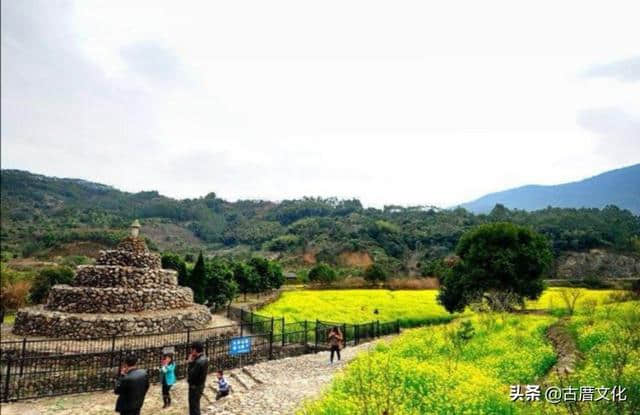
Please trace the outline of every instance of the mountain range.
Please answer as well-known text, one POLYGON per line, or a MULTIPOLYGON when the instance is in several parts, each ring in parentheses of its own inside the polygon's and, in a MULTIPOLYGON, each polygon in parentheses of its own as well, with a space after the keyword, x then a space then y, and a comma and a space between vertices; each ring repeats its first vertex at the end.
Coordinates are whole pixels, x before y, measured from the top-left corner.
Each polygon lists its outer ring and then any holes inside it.
POLYGON ((630 166, 610 171, 579 181, 556 185, 529 185, 489 194, 460 206, 474 213, 489 213, 497 203, 511 209, 520 209, 530 211, 543 209, 549 206, 569 208, 602 208, 608 205, 614 205, 629 210, 637 215, 640 214, 640 163, 630 166))
POLYGON ((132 220, 140 219, 143 233, 152 249, 192 255, 201 251, 208 255, 250 256, 256 254, 281 258, 286 266, 297 267, 319 262, 326 262, 347 267, 360 267, 375 261, 398 273, 419 274, 424 266, 453 252, 461 235, 473 227, 484 223, 506 221, 530 227, 545 235, 557 257, 566 252, 585 252, 597 248, 640 255, 640 164, 610 172, 579 182, 555 186, 528 186, 491 195, 454 209, 442 209, 426 206, 407 207, 392 205, 380 209, 363 207, 359 200, 311 197, 274 202, 259 200, 226 201, 212 192, 200 198, 176 200, 152 191, 134 193, 124 192, 113 187, 78 179, 61 179, 18 170, 2 170, 0 192, 0 244, 2 259, 35 257, 45 259, 74 256, 94 256, 99 250, 113 246, 125 235, 132 220))

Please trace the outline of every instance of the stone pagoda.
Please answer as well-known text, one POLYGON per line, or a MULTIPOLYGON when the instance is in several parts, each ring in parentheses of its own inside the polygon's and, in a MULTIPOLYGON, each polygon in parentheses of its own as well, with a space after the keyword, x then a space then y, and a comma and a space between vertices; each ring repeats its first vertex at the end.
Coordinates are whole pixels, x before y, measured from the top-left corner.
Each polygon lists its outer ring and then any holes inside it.
POLYGON ((140 226, 137 220, 131 226, 131 235, 122 240, 115 250, 101 251, 95 265, 78 266, 73 285, 56 285, 51 288, 46 304, 20 310, 16 316, 13 333, 23 335, 75 338, 90 338, 123 335, 154 334, 181 331, 206 327, 212 318, 207 307, 193 303, 193 293, 190 288, 178 286, 176 271, 162 269, 159 255, 149 252, 143 239, 138 236, 140 226))

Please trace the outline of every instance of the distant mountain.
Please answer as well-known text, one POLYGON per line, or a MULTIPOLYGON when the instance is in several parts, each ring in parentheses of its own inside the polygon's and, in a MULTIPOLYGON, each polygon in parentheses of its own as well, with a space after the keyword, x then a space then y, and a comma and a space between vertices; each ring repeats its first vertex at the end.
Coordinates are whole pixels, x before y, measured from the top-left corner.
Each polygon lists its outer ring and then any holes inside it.
POLYGON ((580 181, 557 185, 529 185, 487 195, 473 201, 460 205, 475 213, 489 213, 497 203, 511 209, 518 209, 530 211, 543 209, 549 206, 565 208, 600 208, 610 205, 615 205, 621 208, 628 209, 636 215, 640 214, 640 164, 614 170, 580 181))

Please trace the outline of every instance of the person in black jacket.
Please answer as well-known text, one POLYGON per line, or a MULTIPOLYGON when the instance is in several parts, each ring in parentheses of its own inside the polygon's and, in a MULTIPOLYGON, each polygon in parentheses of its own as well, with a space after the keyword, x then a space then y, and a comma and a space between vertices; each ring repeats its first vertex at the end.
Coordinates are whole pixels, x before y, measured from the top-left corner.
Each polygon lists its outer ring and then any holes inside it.
POLYGON ((116 380, 114 392, 118 395, 115 411, 123 415, 139 415, 144 402, 145 396, 149 388, 149 379, 146 371, 143 369, 136 368, 137 358, 135 355, 128 355, 125 359, 125 363, 121 369, 120 374, 116 380))
POLYGON ((188 398, 189 402, 189 415, 200 415, 200 400, 203 393, 208 371, 208 360, 204 352, 204 348, 203 343, 199 341, 195 341, 191 347, 191 352, 188 358, 188 374, 187 379, 189 386, 188 398))

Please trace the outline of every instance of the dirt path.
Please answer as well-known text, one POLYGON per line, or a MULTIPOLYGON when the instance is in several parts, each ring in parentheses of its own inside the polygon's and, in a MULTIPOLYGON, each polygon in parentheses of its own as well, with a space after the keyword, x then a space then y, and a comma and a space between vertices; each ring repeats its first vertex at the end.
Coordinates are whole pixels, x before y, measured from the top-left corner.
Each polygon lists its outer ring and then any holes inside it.
MULTIPOLYGON (((292 414, 304 400, 318 395, 329 384, 335 373, 340 370, 359 353, 372 347, 375 342, 345 348, 342 352, 342 361, 329 365, 329 352, 322 352, 266 362, 246 367, 245 370, 234 370, 227 374, 227 379, 232 386, 234 392, 228 397, 216 402, 214 398, 215 393, 211 387, 215 377, 210 374, 202 403, 203 414, 212 415, 292 414)), ((102 415, 113 414, 116 396, 110 391, 46 398, 0 405, 1 415, 102 415)), ((163 410, 160 386, 153 383, 148 393, 142 411, 142 415, 180 415, 188 413, 187 390, 186 382, 180 381, 172 389, 173 403, 171 408, 163 410)))
POLYGON ((566 317, 561 319, 557 322, 550 326, 547 332, 547 336, 551 342, 557 357, 557 361, 544 378, 543 377, 542 384, 553 372, 561 376, 566 376, 572 373, 579 358, 579 353, 574 339, 567 327, 567 322, 570 320, 566 317))

